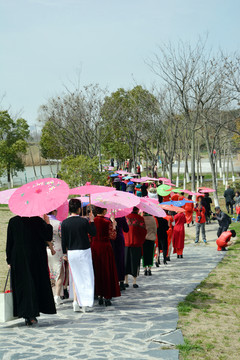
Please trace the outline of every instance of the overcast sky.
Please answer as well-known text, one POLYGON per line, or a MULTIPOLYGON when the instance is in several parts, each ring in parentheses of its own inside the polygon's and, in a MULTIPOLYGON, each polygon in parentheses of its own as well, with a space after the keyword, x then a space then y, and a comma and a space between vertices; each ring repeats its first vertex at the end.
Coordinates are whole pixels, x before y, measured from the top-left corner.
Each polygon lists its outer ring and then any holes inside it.
POLYGON ((0 0, 0 97, 6 94, 0 105, 1 110, 11 106, 11 113, 15 114, 22 110, 21 114, 31 126, 36 123, 38 107, 45 103, 49 97, 53 96, 63 91, 63 84, 70 86, 70 82, 77 80, 77 74, 80 73, 81 84, 98 83, 103 87, 108 86, 111 92, 120 87, 129 88, 138 83, 149 86, 157 79, 145 63, 146 59, 152 57, 157 50, 157 45, 170 41, 176 44, 179 40, 195 42, 199 35, 204 37, 209 32, 208 46, 217 50, 219 47, 228 52, 233 52, 240 49, 240 24, 239 20, 240 8, 240 0, 117 0, 0 0))

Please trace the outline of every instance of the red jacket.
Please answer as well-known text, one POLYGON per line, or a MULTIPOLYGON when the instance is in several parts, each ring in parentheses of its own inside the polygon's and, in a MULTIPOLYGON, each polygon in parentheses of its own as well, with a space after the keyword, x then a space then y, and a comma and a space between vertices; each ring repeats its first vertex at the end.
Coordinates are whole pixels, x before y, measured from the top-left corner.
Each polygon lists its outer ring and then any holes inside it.
POLYGON ((196 213, 196 217, 195 221, 198 223, 202 223, 201 224, 206 222, 205 213, 205 208, 203 206, 199 205, 198 207, 194 207, 193 211, 197 212, 196 213), (199 218, 199 217, 201 217, 200 221, 199 218))
POLYGON ((224 231, 216 241, 217 246, 218 244, 218 249, 216 250, 221 251, 222 249, 222 247, 226 247, 228 246, 228 242, 230 241, 232 234, 230 231, 225 231, 225 233, 224 231))
POLYGON ((128 247, 141 247, 144 243, 147 232, 145 225, 144 218, 138 214, 134 213, 131 213, 126 217, 127 223, 129 227, 129 232, 127 233, 122 233, 124 234, 125 246, 128 247))

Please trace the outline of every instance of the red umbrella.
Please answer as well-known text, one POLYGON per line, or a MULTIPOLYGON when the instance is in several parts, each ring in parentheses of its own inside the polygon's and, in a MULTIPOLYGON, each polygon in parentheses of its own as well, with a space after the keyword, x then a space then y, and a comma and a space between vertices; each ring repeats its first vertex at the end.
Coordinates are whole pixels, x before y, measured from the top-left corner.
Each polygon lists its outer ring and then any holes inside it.
POLYGON ((36 216, 40 216, 56 209, 66 201, 68 197, 69 193, 69 188, 67 184, 62 180, 55 178, 46 178, 44 179, 36 180, 22 186, 15 191, 9 200, 9 207, 12 212, 20 216, 31 217, 36 216))
POLYGON ((162 203, 158 205, 160 206, 158 207, 164 208, 162 209, 178 213, 184 212, 186 211, 182 208, 171 205, 164 205, 164 203, 162 203))

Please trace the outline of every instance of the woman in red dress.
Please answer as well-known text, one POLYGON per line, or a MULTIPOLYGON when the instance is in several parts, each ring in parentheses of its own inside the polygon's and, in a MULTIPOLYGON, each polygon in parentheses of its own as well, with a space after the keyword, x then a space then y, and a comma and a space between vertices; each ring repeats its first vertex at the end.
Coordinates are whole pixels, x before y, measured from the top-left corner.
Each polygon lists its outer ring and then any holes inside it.
MULTIPOLYGON (((193 223, 193 210, 194 206, 193 202, 191 203, 187 203, 184 205, 186 220, 187 225, 189 228, 189 224, 193 223)), ((192 200, 192 196, 190 194, 188 197, 188 200, 192 200)))
POLYGON ((94 220, 97 232, 96 236, 92 238, 91 248, 92 252, 93 265, 95 277, 95 293, 99 298, 99 305, 103 305, 104 301, 106 306, 110 306, 111 304, 110 298, 121 296, 116 265, 112 246, 110 240, 115 240, 116 236, 116 226, 115 221, 111 221, 105 218, 104 217, 106 213, 106 209, 97 207, 95 208, 97 215, 94 220))
POLYGON ((183 250, 184 246, 185 232, 184 225, 186 222, 186 218, 184 213, 179 213, 174 216, 175 225, 173 231, 173 246, 174 250, 173 253, 177 253, 177 258, 183 258, 183 250))

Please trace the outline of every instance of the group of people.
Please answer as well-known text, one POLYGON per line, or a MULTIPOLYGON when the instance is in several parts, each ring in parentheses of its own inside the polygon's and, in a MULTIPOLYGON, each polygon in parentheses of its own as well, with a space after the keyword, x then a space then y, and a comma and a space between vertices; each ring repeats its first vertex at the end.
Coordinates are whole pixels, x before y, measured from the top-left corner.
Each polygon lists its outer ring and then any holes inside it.
MULTIPOLYGON (((184 224, 190 225, 193 221, 193 213, 196 212, 196 244, 199 240, 200 229, 202 233, 203 241, 206 242, 205 225, 206 221, 210 222, 211 208, 211 200, 208 193, 197 198, 197 203, 188 202, 184 205, 185 211, 177 213, 167 212, 166 217, 155 217, 147 213, 140 214, 138 208, 134 207, 129 215, 115 219, 106 217, 107 209, 96 207, 86 207, 82 209, 81 201, 77 199, 70 199, 69 204, 69 217, 61 223, 56 217, 57 213, 55 209, 43 218, 37 217, 28 218, 17 216, 11 218, 8 225, 7 244, 6 251, 8 264, 11 269, 14 310, 14 316, 24 317, 26 325, 32 325, 36 323, 40 312, 50 314, 56 313, 56 306, 60 306, 69 295, 73 300, 73 311, 85 311, 93 306, 95 298, 99 305, 110 306, 112 298, 121 296, 121 291, 125 291, 129 286, 129 274, 133 277, 133 288, 138 288, 137 279, 140 272, 141 258, 144 276, 151 276, 153 263, 159 268, 161 252, 165 266, 170 260, 171 252, 176 253, 178 259, 183 259, 185 232, 184 224), (54 295, 52 290, 54 284, 54 295)), ((219 221, 218 238, 217 242, 218 250, 225 250, 231 238, 235 236, 234 231, 228 231, 229 221, 229 216, 223 213, 220 208, 215 208, 215 214, 211 217, 219 221)), ((175 198, 182 199, 184 194, 174 194, 175 198)), ((145 184, 145 189, 148 195, 151 186, 145 184)), ((160 197, 159 202, 167 199, 160 197)), ((190 194, 187 200, 191 200, 190 194)))

